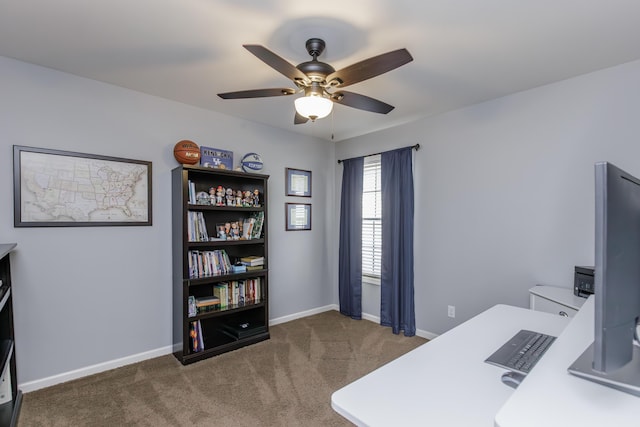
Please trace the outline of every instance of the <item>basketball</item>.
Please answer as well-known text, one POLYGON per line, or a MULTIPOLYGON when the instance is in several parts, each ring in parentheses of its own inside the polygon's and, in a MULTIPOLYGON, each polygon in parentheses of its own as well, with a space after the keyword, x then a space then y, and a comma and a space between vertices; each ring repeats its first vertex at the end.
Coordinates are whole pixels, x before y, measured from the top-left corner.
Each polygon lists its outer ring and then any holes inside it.
POLYGON ((199 147, 195 142, 188 140, 180 140, 174 147, 173 153, 175 158, 179 163, 184 164, 192 165, 198 163, 200 158, 200 151, 199 147))
POLYGON ((241 166, 244 172, 259 172, 263 167, 262 159, 260 155, 256 153, 248 153, 242 158, 241 162, 241 166))

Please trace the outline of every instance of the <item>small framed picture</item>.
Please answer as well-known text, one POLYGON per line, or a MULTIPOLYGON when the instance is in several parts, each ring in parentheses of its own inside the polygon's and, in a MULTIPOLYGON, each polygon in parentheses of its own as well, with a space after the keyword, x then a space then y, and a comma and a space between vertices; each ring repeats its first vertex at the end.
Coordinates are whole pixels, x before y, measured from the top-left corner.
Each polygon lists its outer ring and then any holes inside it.
POLYGON ((290 168, 286 168, 285 174, 286 190, 286 196, 311 197, 311 182, 312 172, 310 171, 290 168))
POLYGON ((301 203, 285 203, 286 219, 286 231, 311 230, 311 204, 301 203))

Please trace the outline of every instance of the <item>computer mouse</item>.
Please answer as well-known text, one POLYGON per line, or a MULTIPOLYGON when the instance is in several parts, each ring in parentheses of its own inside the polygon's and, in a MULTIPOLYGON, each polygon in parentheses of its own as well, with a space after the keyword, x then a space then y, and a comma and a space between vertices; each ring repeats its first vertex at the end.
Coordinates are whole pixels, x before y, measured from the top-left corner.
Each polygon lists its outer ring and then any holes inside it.
POLYGON ((505 384, 513 388, 517 388, 522 381, 527 375, 517 372, 513 371, 509 371, 504 373, 501 377, 501 381, 505 384))

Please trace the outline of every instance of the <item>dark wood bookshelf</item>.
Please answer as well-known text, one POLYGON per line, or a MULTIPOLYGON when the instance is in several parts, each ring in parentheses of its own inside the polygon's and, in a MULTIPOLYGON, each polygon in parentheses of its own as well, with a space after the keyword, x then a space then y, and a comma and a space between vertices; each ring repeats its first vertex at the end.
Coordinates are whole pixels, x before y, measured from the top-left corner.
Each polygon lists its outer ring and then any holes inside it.
POLYGON ((267 213, 268 175, 182 165, 172 171, 173 302, 173 338, 174 356, 183 364, 188 364, 269 339, 268 314, 268 217, 267 213), (260 290, 260 300, 239 304, 230 304, 224 308, 199 313, 193 317, 189 317, 188 305, 189 295, 197 298, 212 296, 214 286, 223 282, 244 281, 255 278, 260 290), (189 277, 189 251, 222 251, 223 249, 231 262, 246 256, 264 256, 264 268, 245 272, 189 277), (196 193, 203 192, 209 193, 209 189, 219 186, 244 191, 259 191, 260 205, 251 207, 223 206, 189 203, 189 182, 193 182, 196 193), (222 223, 244 220, 260 213, 264 216, 261 235, 251 239, 227 240, 217 240, 216 226, 222 223), (201 212, 207 231, 209 241, 188 241, 189 212, 201 212), (265 331, 237 340, 222 332, 226 326, 240 322, 264 327, 265 331), (198 351, 193 350, 190 333, 191 322, 199 322, 201 329, 204 348, 198 351))
POLYGON ((189 317, 190 322, 191 321, 203 319, 220 316, 226 316, 233 312, 238 312, 246 310, 252 310, 261 306, 264 306, 265 301, 255 302, 245 303, 241 305, 237 305, 229 306, 222 308, 211 310, 206 312, 200 313, 193 317, 189 317))
POLYGON ((198 249, 215 248, 228 246, 249 245, 264 245, 264 239, 252 239, 250 240, 212 240, 204 242, 196 242, 190 241, 185 244, 190 248, 188 249, 198 249))
POLYGON ((261 269, 259 270, 254 270, 246 272, 229 274, 223 275, 214 275, 199 277, 190 278, 188 285, 191 286, 197 286, 205 284, 213 284, 224 281, 241 280, 256 277, 262 276, 267 273, 267 269, 261 269))
POLYGON ((22 399, 22 392, 18 389, 15 350, 15 343, 13 321, 12 292, 10 266, 10 255, 17 244, 0 244, 0 279, 3 283, 0 287, 0 373, 2 376, 0 386, 0 427, 17 425, 22 399))

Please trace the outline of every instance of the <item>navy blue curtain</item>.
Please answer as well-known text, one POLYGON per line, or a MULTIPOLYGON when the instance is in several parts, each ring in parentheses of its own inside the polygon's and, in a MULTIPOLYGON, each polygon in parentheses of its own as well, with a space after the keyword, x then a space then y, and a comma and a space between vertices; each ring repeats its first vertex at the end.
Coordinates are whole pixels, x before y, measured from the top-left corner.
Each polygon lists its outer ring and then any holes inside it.
POLYGON ((381 325, 390 326, 394 334, 399 334, 400 330, 404 331, 404 336, 414 336, 416 331, 415 323, 414 294, 413 247, 414 225, 414 191, 412 167, 412 147, 409 147, 382 153, 381 158, 382 220, 381 297, 381 325))
POLYGON ((362 315, 362 209, 363 174, 364 157, 343 160, 343 170, 340 217, 339 268, 339 301, 341 313, 354 319, 361 319, 362 315))

